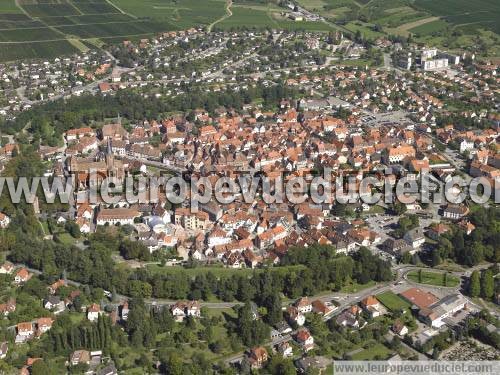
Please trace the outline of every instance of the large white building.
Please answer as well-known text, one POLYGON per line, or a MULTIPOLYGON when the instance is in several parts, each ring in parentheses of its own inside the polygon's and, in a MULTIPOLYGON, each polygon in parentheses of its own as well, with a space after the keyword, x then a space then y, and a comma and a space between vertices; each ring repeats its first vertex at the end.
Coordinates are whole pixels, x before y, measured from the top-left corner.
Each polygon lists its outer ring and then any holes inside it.
POLYGON ((97 216, 96 225, 104 225, 107 223, 110 225, 114 225, 119 224, 123 225, 128 224, 133 225, 135 217, 140 217, 140 213, 136 210, 124 208, 117 208, 113 209, 101 209, 97 216))
POLYGON ((423 308, 419 311, 419 315, 421 319, 432 327, 439 328, 446 324, 443 320, 466 308, 468 302, 461 294, 455 293, 457 294, 446 295, 443 299, 425 308, 423 308))

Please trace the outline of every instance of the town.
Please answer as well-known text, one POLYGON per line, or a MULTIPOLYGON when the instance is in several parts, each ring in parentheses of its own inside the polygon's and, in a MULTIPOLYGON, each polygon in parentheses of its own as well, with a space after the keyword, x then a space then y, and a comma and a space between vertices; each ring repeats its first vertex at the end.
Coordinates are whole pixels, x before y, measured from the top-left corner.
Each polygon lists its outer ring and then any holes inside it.
POLYGON ((301 177, 308 183, 328 169, 334 177, 352 176, 358 196, 370 194, 358 181, 369 174, 389 183, 391 191, 402 178, 417 183, 424 172, 431 176, 431 193, 439 193, 456 174, 468 182, 480 177, 495 188, 500 176, 498 66, 470 54, 458 55, 423 46, 380 38, 373 46, 339 32, 323 33, 290 31, 214 32, 193 28, 185 31, 162 33, 158 37, 117 43, 104 53, 92 52, 50 60, 1 65, 1 169, 5 177, 75 178, 75 189, 68 203, 49 203, 40 190, 34 203, 9 203, 5 186, 0 201, 0 285, 0 312, 5 316, 0 327, 0 372, 25 374, 70 373, 107 374, 130 373, 306 373, 331 371, 334 360, 484 360, 500 358, 499 211, 493 194, 480 203, 468 198, 459 203, 412 200, 389 203, 338 202, 266 203, 260 187, 250 203, 239 194, 227 205, 212 199, 193 211, 188 202, 171 203, 162 189, 157 200, 146 203, 129 203, 120 184, 114 204, 89 200, 92 170, 100 180, 107 178, 178 176, 216 179, 242 176, 301 177))

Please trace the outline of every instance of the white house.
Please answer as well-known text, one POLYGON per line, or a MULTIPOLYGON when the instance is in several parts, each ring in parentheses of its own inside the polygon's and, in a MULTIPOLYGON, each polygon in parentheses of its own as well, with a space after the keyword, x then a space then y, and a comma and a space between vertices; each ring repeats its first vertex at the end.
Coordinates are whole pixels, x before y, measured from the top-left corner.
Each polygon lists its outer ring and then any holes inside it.
POLYGON ((295 307, 297 308, 299 312, 303 314, 311 312, 313 307, 311 303, 307 297, 302 297, 295 303, 295 307))
POLYGON ((98 318, 101 313, 100 306, 94 303, 88 307, 87 310, 87 319, 92 322, 97 321, 98 318))
POLYGON ((314 339, 313 337, 307 329, 301 329, 297 332, 296 336, 296 340, 302 348, 306 352, 314 348, 314 339))
POLYGON ((418 248, 425 243, 425 239, 423 231, 421 228, 417 227, 412 230, 408 231, 404 236, 403 238, 413 249, 417 249, 418 248))
POLYGON ((281 343, 277 345, 277 350, 284 358, 288 358, 293 356, 293 349, 289 342, 287 341, 281 343))
POLYGON ((0 228, 6 228, 10 223, 10 218, 5 214, 0 212, 0 228))

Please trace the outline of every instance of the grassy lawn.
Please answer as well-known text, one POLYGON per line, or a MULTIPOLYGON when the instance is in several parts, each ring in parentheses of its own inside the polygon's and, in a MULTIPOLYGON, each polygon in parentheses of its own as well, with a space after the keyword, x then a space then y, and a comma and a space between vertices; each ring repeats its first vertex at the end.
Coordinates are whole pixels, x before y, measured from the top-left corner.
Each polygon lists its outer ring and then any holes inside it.
POLYGON ((69 314, 69 315, 71 322, 75 325, 79 324, 85 317, 85 314, 83 313, 75 313, 73 312, 69 314))
POLYGON ((386 307, 390 310, 393 311, 397 311, 403 309, 409 309, 411 306, 411 304, 404 300, 402 298, 390 291, 387 291, 376 296, 377 299, 386 307))
POLYGON ((445 273, 441 272, 422 271, 422 278, 420 282, 418 275, 419 271, 411 271, 408 275, 408 279, 414 282, 431 285, 438 286, 453 287, 458 286, 460 282, 459 278, 451 274, 447 274, 446 279, 446 284, 444 278, 445 273))
POLYGON ((389 357, 392 353, 386 346, 380 343, 375 343, 375 344, 364 350, 360 352, 353 354, 352 357, 353 360, 372 360, 376 357, 381 359, 385 359, 389 357))
POLYGON ((372 40, 384 35, 383 33, 373 30, 374 25, 373 24, 365 23, 360 21, 356 21, 354 22, 350 22, 346 25, 345 26, 346 28, 354 33, 358 31, 366 38, 372 40))
POLYGON ((57 235, 59 239, 63 245, 69 246, 73 245, 76 241, 76 239, 72 237, 69 233, 63 232, 65 233, 58 233, 57 235))
POLYGON ((224 317, 224 314, 226 314, 232 317, 236 317, 237 316, 235 311, 231 308, 209 308, 211 309, 207 309, 207 317, 224 317))
POLYGON ((355 293, 373 286, 377 284, 372 280, 365 284, 358 284, 358 283, 354 281, 349 284, 345 285, 341 290, 341 292, 346 293, 355 293))
POLYGON ((47 235, 51 234, 49 228, 47 221, 44 220, 40 221, 40 222, 44 231, 44 234, 47 235))

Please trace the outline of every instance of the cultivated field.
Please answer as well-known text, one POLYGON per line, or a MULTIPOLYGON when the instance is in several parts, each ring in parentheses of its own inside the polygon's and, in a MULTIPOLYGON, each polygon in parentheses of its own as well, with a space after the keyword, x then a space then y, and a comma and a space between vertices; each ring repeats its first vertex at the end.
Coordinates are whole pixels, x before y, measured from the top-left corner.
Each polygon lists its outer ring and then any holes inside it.
POLYGON ((416 0, 414 5, 434 15, 442 17, 451 23, 457 25, 477 24, 483 28, 491 30, 500 34, 500 2, 497 0, 476 0, 472 1, 466 0, 442 0, 438 1, 432 0, 416 0))
MULTIPOLYGON (((75 52, 75 46, 101 45, 125 39, 144 37, 165 31, 184 29, 199 26, 215 26, 221 29, 228 29, 244 27, 270 28, 296 30, 314 30, 323 31, 332 30, 329 25, 319 22, 294 22, 286 17, 287 10, 276 5, 248 0, 234 3, 226 0, 51 0, 17 0, 5 0, 5 4, 0 5, 0 43, 7 43, 16 51, 24 51, 18 56, 51 57, 55 52, 50 50, 53 46, 46 41, 57 42, 57 50, 69 53, 75 52), (23 46, 15 46, 14 42, 23 43, 23 46)), ((0 62, 15 57, 15 52, 0 54, 0 62)))
POLYGON ((119 40, 145 37, 165 31, 183 29, 210 24, 225 14, 225 0, 86 0, 13 0, 1 0, 0 5, 0 54, 0 61, 7 61, 19 58, 49 58, 57 55, 74 53, 91 45, 101 45, 119 40), (9 51, 4 51, 4 47, 8 47, 9 51))
MULTIPOLYGON (((75 53, 75 46, 100 46, 116 41, 149 36, 164 31, 184 29, 197 26, 227 30, 239 28, 268 28, 294 30, 327 31, 337 27, 331 23, 299 21, 295 22, 288 18, 289 8, 278 7, 277 3, 253 0, 37 0, 0 0, 0 49, 9 46, 9 51, 0 51, 0 61, 20 57, 51 57, 56 54, 75 53)), ((359 30, 366 38, 375 39, 386 34, 414 34, 422 42, 438 46, 444 43, 448 48, 455 49, 454 39, 441 38, 441 33, 448 33, 454 29, 466 36, 474 36, 486 29, 500 34, 500 2, 496 0, 478 0, 473 2, 468 0, 416 0, 412 2, 405 0, 298 0, 301 5, 322 15, 332 22, 342 23, 339 28, 355 32, 359 30), (359 17, 363 20, 351 21, 359 17)), ((494 45, 489 50, 495 50, 494 36, 486 38, 486 45, 494 45)), ((462 35, 461 43, 468 40, 462 35)))

